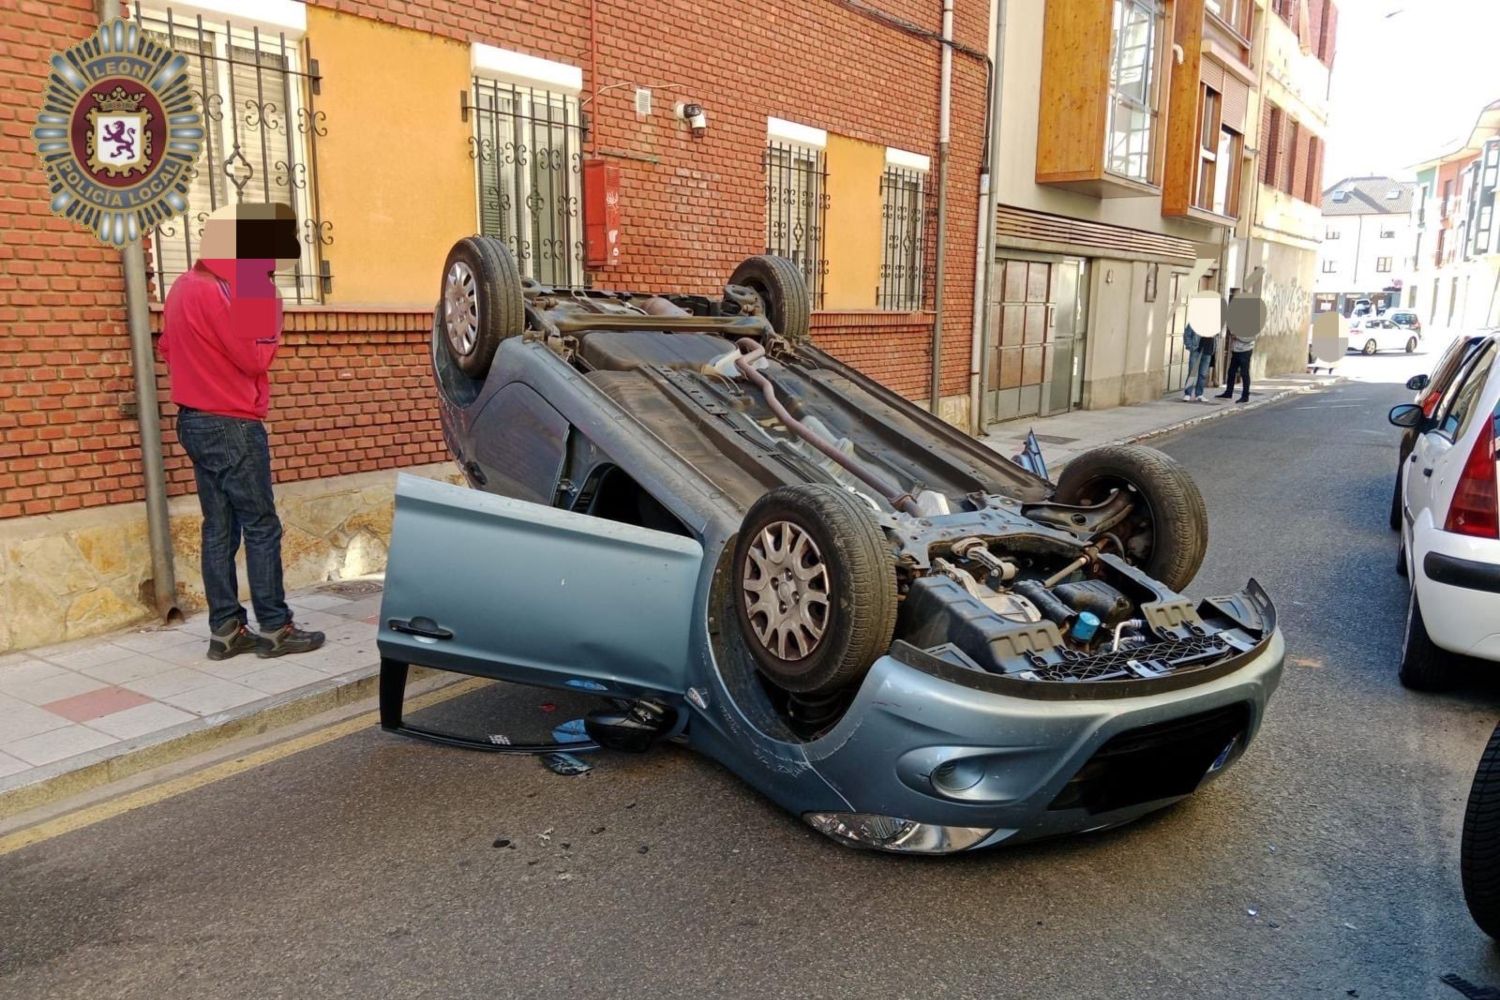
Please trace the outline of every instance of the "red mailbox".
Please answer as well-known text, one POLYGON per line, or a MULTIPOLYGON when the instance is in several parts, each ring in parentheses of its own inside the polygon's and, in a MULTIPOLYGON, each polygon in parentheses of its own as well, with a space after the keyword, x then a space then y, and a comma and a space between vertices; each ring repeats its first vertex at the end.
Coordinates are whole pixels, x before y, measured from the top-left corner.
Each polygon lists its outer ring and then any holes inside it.
POLYGON ((618 264, 620 259, 619 186, 619 167, 597 157, 583 161, 583 174, 585 253, 585 265, 592 268, 612 266, 618 264))

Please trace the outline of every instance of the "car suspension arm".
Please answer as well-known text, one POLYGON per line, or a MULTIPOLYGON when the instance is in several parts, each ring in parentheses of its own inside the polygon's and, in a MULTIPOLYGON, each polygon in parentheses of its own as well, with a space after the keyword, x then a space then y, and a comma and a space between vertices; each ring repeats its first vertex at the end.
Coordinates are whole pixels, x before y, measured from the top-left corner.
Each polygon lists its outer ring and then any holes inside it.
POLYGON ((832 442, 820 435, 792 416, 778 398, 774 386, 754 365, 765 356, 765 346, 748 337, 735 342, 741 353, 734 363, 739 372, 761 390, 769 408, 792 432, 875 490, 896 509, 917 517, 922 517, 922 511, 910 491, 903 491, 866 466, 842 451, 832 442))

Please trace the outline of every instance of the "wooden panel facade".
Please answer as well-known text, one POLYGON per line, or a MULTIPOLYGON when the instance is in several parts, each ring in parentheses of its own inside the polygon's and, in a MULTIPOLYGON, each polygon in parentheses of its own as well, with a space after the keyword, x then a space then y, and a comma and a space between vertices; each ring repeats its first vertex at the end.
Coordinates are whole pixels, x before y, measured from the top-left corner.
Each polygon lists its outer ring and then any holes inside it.
POLYGON ((1190 213, 1198 161, 1201 86, 1203 63, 1202 49, 1204 10, 1203 0, 1178 0, 1173 40, 1183 53, 1183 62, 1171 65, 1165 114, 1166 148, 1162 190, 1162 215, 1184 217, 1190 213))
POLYGON ((1043 71, 1039 90, 1040 110, 1036 149, 1036 182, 1052 184, 1098 180, 1103 176, 1104 150, 1108 118, 1109 82, 1113 4, 1096 0, 1047 0, 1043 47, 1043 71))

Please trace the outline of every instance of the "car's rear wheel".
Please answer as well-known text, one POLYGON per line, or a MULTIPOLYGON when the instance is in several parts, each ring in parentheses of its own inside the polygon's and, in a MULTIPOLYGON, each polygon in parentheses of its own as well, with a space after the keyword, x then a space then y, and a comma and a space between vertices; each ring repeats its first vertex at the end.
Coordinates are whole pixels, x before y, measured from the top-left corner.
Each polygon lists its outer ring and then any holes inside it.
POLYGON ((1425 626, 1415 585, 1410 590, 1408 613, 1399 678, 1404 687, 1420 691, 1440 691, 1451 687, 1453 680, 1452 656, 1433 643, 1425 626))
POLYGON ((1405 353, 1412 354, 1415 352, 1418 345, 1418 340, 1414 337, 1409 337, 1405 345, 1405 353))
POLYGON ((825 484, 801 484, 776 488, 756 502, 746 515, 735 547, 733 567, 737 617, 746 642, 762 673, 775 685, 794 694, 814 697, 832 695, 858 681, 892 641, 897 610, 896 579, 892 553, 872 511, 854 494, 825 484))
POLYGON ((1361 352, 1366 355, 1373 355, 1377 353, 1378 347, 1377 343, 1374 339, 1370 339, 1365 344, 1361 352))
POLYGON ((1206 552, 1208 537, 1206 504, 1191 477, 1175 460, 1155 449, 1138 446, 1106 446, 1088 451, 1068 462, 1058 480, 1056 499, 1065 504, 1093 505, 1105 501, 1113 490, 1124 490, 1135 498, 1131 516, 1111 532, 1125 548, 1122 556, 1174 590, 1183 590, 1197 573, 1206 552))
POLYGON ((481 378, 486 375, 501 340, 518 335, 524 331, 524 302, 520 270, 508 247, 497 238, 471 235, 454 244, 444 264, 439 311, 440 330, 447 350, 458 368, 469 377, 481 378))
POLYGON ((809 335, 811 300, 805 277, 796 263, 786 258, 773 255, 758 255, 745 259, 733 272, 728 284, 749 288, 761 301, 763 313, 775 331, 793 344, 805 343, 809 335))
POLYGON ((1473 921, 1488 935, 1500 941, 1500 726, 1491 736, 1479 764, 1469 793, 1461 840, 1461 877, 1465 900, 1473 921))

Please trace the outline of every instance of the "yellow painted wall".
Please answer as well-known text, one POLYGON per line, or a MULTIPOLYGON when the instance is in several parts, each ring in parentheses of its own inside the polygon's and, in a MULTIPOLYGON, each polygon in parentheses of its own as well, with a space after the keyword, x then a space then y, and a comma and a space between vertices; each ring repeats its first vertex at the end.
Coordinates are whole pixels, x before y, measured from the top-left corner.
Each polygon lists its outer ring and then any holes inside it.
POLYGON ((825 280, 824 309, 872 309, 876 307, 882 254, 882 224, 880 183, 884 170, 885 147, 831 134, 827 138, 826 156, 828 201, 825 244, 828 270, 825 280))
POLYGON ((333 244, 324 251, 333 273, 331 304, 375 303, 430 306, 437 300, 441 266, 453 241, 476 231, 474 162, 468 157, 470 126, 460 119, 459 95, 470 87, 470 53, 465 44, 309 5, 307 12, 307 34, 312 56, 318 60, 323 85, 315 106, 326 115, 327 136, 317 137, 318 186, 322 217, 332 224, 333 244))

